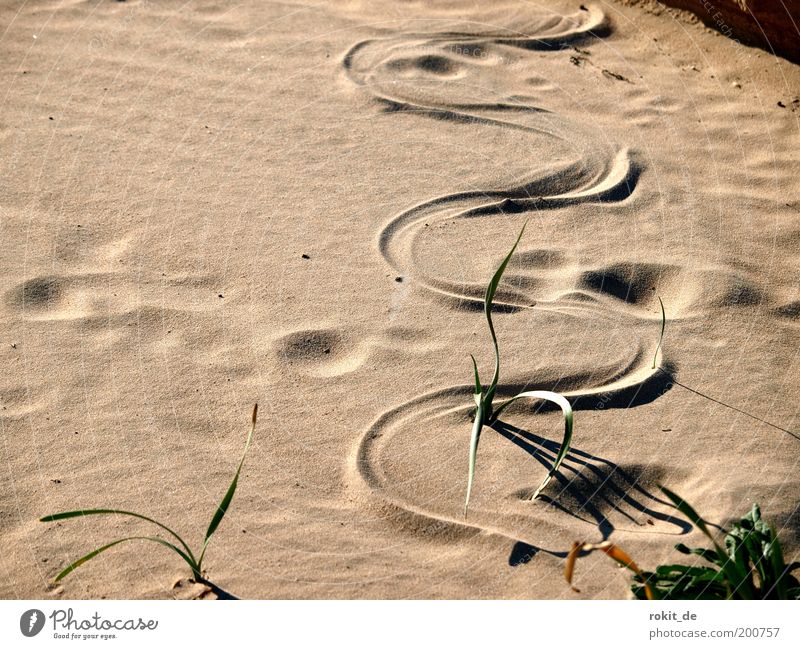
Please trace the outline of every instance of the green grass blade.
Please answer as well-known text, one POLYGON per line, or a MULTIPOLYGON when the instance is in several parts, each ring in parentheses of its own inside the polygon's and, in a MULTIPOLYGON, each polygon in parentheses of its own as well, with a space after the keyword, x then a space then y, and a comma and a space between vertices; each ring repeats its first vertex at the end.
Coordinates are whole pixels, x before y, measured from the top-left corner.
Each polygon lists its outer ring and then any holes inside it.
POLYGON ((161 528, 167 532, 177 540, 184 549, 187 555, 194 561, 194 557, 189 547, 179 535, 167 526, 149 517, 137 513, 124 510, 114 509, 86 509, 61 512, 45 516, 39 519, 42 522, 53 522, 71 518, 95 515, 124 515, 144 520, 161 528))
POLYGON ((185 552, 173 544, 157 537, 133 536, 119 539, 100 547, 85 555, 69 565, 56 576, 54 581, 60 581, 69 574, 82 565, 100 554, 113 547, 122 543, 135 540, 145 540, 158 543, 170 549, 178 554, 189 565, 193 572, 196 572, 196 565, 185 552))
POLYGON ((730 595, 734 595, 741 588, 747 589, 747 581, 749 573, 747 568, 742 569, 741 565, 737 564, 736 557, 729 555, 719 544, 709 530, 705 520, 697 513, 695 509, 682 498, 665 487, 660 486, 661 491, 665 494, 678 510, 682 513, 710 539, 719 558, 718 563, 726 577, 730 595))
POLYGON ((487 414, 491 415, 491 407, 496 388, 499 381, 500 363, 499 349, 491 315, 493 302, 494 297, 504 272, 520 241, 527 225, 527 221, 523 226, 513 246, 496 271, 487 287, 484 303, 484 310, 490 333, 492 340, 495 357, 495 368, 493 378, 486 395, 487 410, 487 414))
POLYGON ((474 396, 476 406, 479 406, 482 396, 482 387, 480 381, 476 360, 472 354, 470 354, 472 361, 474 372, 474 379, 475 383, 474 396))
POLYGON ((654 355, 653 360, 652 369, 656 369, 658 354, 661 348, 665 330, 665 323, 666 321, 665 310, 663 302, 659 295, 658 299, 660 304, 662 320, 661 318, 661 327, 660 334, 657 346, 654 355))
POLYGON ((484 424, 485 412, 484 413, 485 402, 480 400, 475 414, 475 418, 471 434, 470 442, 468 479, 464 510, 464 517, 467 518, 468 507, 474 482, 478 445, 482 428, 484 424))
POLYGON ((569 402, 561 395, 557 393, 548 391, 530 391, 521 393, 518 397, 523 398, 542 399, 553 403, 557 405, 561 408, 563 414, 565 426, 564 435, 561 445, 551 469, 531 498, 531 500, 535 500, 559 469, 570 448, 573 434, 573 411, 569 402))
MULTIPOLYGON (((771 539, 765 548, 765 554, 770 563, 773 575, 773 583, 770 588, 773 588, 778 599, 788 599, 787 588, 787 580, 789 573, 785 564, 781 545, 774 527, 770 526, 771 535, 771 539)), ((771 593, 765 591, 765 596, 771 593)))
POLYGON ((227 511, 233 498, 238 484, 238 480, 248 451, 252 440, 257 420, 257 413, 258 407, 256 403, 253 410, 251 427, 247 438, 242 456, 236 472, 230 485, 212 518, 206 533, 203 548, 197 565, 201 565, 208 542, 219 526, 227 511))
POLYGON ((543 400, 556 404, 561 408, 564 417, 565 429, 563 440, 554 462, 553 466, 546 477, 534 493, 530 500, 535 500, 559 469, 570 448, 573 434, 574 418, 572 407, 565 397, 555 392, 538 390, 523 392, 502 403, 495 412, 495 420, 502 411, 512 403, 520 399, 527 398, 543 400))
POLYGON ((706 535, 712 542, 717 550, 724 553, 709 530, 704 519, 682 498, 670 490, 663 486, 659 485, 660 489, 680 512, 682 513, 706 535))

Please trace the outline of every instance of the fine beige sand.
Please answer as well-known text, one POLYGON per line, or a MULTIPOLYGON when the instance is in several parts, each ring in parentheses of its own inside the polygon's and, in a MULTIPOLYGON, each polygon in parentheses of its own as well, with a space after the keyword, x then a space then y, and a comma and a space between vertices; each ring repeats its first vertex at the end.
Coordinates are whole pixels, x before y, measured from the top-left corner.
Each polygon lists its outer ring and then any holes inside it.
POLYGON ((576 594, 562 580, 564 555, 574 540, 619 542, 646 569, 677 558, 674 543, 704 543, 660 496, 659 483, 681 494, 709 519, 724 525, 757 502, 779 531, 789 560, 800 552, 798 379, 800 375, 799 67, 725 38, 688 16, 652 3, 506 2, 291 2, 16 0, 0 8, 0 363, 0 596, 7 598, 162 598, 199 596, 179 558, 152 543, 117 546, 53 587, 51 580, 66 563, 117 536, 155 532, 143 522, 101 517, 43 524, 38 517, 68 508, 127 508, 165 521, 197 545, 237 465, 255 401, 261 416, 235 499, 207 554, 208 578, 244 598, 628 598, 628 577, 599 555, 579 563, 576 594), (502 352, 501 393, 520 387, 559 390, 576 403, 574 446, 559 475, 535 503, 526 499, 546 474, 563 432, 559 414, 529 405, 509 410, 498 430, 484 429, 469 519, 463 517, 472 398, 470 352, 488 383, 494 358, 480 303, 484 286, 526 220, 528 229, 501 285, 495 322, 502 352), (659 296, 668 313, 663 351, 651 369, 660 326, 659 296))

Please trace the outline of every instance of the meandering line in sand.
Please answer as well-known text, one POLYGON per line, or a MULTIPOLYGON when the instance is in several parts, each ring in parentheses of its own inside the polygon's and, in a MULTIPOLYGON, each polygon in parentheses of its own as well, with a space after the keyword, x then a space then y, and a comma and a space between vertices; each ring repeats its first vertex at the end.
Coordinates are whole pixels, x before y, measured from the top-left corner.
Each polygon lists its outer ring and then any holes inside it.
MULTIPOLYGON (((509 231, 518 227, 523 220, 585 203, 613 204, 632 199, 645 164, 635 150, 606 141, 603 134, 536 103, 534 97, 509 92, 515 85, 505 54, 509 48, 547 51, 608 32, 603 13, 591 9, 554 22, 533 21, 527 34, 488 30, 407 33, 359 42, 344 56, 346 75, 392 112, 407 112, 464 125, 506 129, 531 140, 531 164, 539 164, 525 181, 509 187, 457 192, 426 200, 397 214, 380 232, 377 248, 394 270, 460 308, 479 310, 483 303, 484 283, 452 280, 422 268, 417 247, 422 233, 440 223, 463 224, 473 219, 507 218, 509 231), (566 151, 563 157, 550 162, 537 160, 536 138, 566 151)), ((587 526, 586 534, 607 538, 615 530, 680 534, 689 530, 669 515, 670 507, 640 484, 639 479, 610 461, 573 449, 558 482, 539 503, 528 502, 529 488, 493 485, 491 494, 502 503, 496 507, 486 500, 468 522, 460 516, 461 485, 417 486, 439 482, 434 466, 462 458, 459 429, 467 429, 471 387, 464 385, 424 394, 381 415, 360 441, 350 461, 357 495, 409 529, 461 536, 482 531, 507 537, 535 551, 562 553, 563 532, 578 520, 587 526)), ((532 308, 554 312, 580 326, 588 320, 651 321, 660 317, 656 302, 661 294, 668 301, 670 320, 706 315, 711 307, 753 304, 764 298, 751 282, 725 268, 710 266, 690 270, 680 265, 626 262, 599 268, 568 267, 568 254, 522 250, 514 255, 495 307, 509 312, 532 308), (556 265, 570 280, 548 291, 545 273, 556 265)), ((649 341, 640 341, 630 356, 584 373, 567 374, 556 371, 501 388, 509 394, 522 389, 547 389, 562 392, 577 410, 635 407, 652 401, 672 388, 676 367, 659 356, 655 368, 650 364, 649 341)), ((558 445, 501 421, 494 430, 549 469, 558 445)), ((521 481, 535 483, 532 474, 521 481)))
MULTIPOLYGON (((459 192, 427 200, 396 215, 379 235, 379 251, 394 269, 440 295, 456 300, 460 306, 482 307, 483 285, 451 281, 416 268, 414 249, 419 232, 437 222, 536 213, 588 202, 615 203, 632 196, 642 168, 635 151, 606 143, 603 136, 518 96, 507 97, 495 86, 487 100, 483 84, 466 86, 462 80, 471 72, 489 68, 493 77, 503 79, 503 49, 510 47, 548 50, 606 28, 602 13, 594 11, 577 14, 523 36, 490 31, 482 33, 453 32, 408 34, 358 43, 343 58, 349 79, 368 90, 391 111, 407 111, 460 123, 510 129, 526 137, 542 137, 562 142, 565 149, 581 152, 570 161, 547 164, 523 183, 508 188, 459 192)), ((502 535, 537 550, 548 544, 551 554, 563 551, 551 530, 559 528, 558 519, 549 521, 550 532, 541 532, 542 503, 525 502, 525 487, 499 496, 507 505, 504 511, 481 512, 467 523, 458 515, 461 493, 451 485, 442 485, 435 502, 428 502, 413 486, 417 480, 434 481, 431 457, 445 460, 459 455, 458 435, 443 435, 449 424, 466 424, 471 386, 457 386, 425 394, 382 415, 360 440, 351 463, 358 494, 408 527, 458 535, 482 531, 502 535), (400 456, 405 456, 405 470, 393 466, 400 456), (424 466, 413 466, 414 458, 424 458, 424 466)), ((676 534, 687 529, 669 516, 667 507, 626 472, 606 460, 573 450, 559 488, 544 498, 550 509, 594 527, 606 538, 615 528, 614 518, 633 528, 658 521, 676 534), (600 479, 599 485, 591 485, 591 477, 600 479)), ((658 355, 658 368, 651 367, 643 344, 631 357, 585 373, 567 376, 557 372, 536 382, 502 386, 503 391, 536 387, 560 390, 578 409, 630 407, 651 401, 667 390, 672 368, 658 355)), ((603 290, 588 273, 581 274, 583 283, 545 303, 526 293, 524 283, 512 281, 500 291, 497 307, 511 311, 535 306, 562 313, 566 318, 609 317, 599 297, 603 290)), ((553 458, 553 443, 500 421, 495 430, 546 466, 553 458)), ((614 285, 606 292, 637 308, 633 315, 642 315, 643 291, 629 289, 626 295, 614 295, 614 285)), ((523 251, 512 260, 512 266, 537 265, 540 260, 523 251)))
MULTIPOLYGON (((581 11, 554 22, 552 17, 540 17, 525 35, 510 31, 419 33, 358 42, 345 56, 343 64, 349 78, 393 111, 411 111, 435 118, 472 125, 479 124, 518 131, 522 137, 532 138, 531 163, 537 159, 536 136, 559 144, 568 159, 545 163, 524 182, 512 187, 453 193, 425 201, 396 215, 379 235, 379 251, 398 272, 439 293, 467 301, 480 301, 481 286, 470 286, 426 274, 413 263, 415 243, 421 229, 441 221, 541 212, 588 202, 605 203, 623 201, 631 195, 643 167, 635 151, 607 142, 602 134, 533 103, 534 98, 508 94, 502 83, 513 71, 506 70, 504 52, 511 48, 550 50, 606 31, 602 11, 581 11)), ((498 306, 531 306, 531 296, 511 296, 507 293, 498 299, 498 306)))

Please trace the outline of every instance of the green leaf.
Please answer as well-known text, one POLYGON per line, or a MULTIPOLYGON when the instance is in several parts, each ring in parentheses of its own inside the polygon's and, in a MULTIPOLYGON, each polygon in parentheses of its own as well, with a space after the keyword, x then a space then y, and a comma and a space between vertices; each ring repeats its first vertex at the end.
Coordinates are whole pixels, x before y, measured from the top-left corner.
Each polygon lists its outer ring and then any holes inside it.
MULTIPOLYGON (((775 583, 768 585, 775 588, 777 599, 788 599, 787 579, 790 575, 791 570, 791 566, 787 567, 784 562, 783 552, 775 531, 772 527, 772 541, 768 544, 767 556, 772 568, 775 583)), ((770 590, 762 585, 762 589, 766 593, 770 590)))
POLYGON ((506 401, 498 407, 494 417, 499 416, 502 411, 512 403, 520 399, 525 398, 544 400, 558 405, 562 411, 565 425, 564 436, 552 467, 548 474, 530 499, 535 500, 559 469, 570 448, 573 434, 573 410, 566 398, 556 392, 536 390, 523 392, 506 401))
POLYGON ((704 548, 690 548, 682 544, 678 544, 674 547, 677 551, 683 554, 693 554, 701 557, 712 564, 718 565, 719 557, 715 551, 704 548))
POLYGON ((196 565, 190 557, 175 545, 157 537, 135 536, 116 540, 90 552, 69 565, 56 576, 54 581, 59 582, 66 576, 82 565, 103 552, 117 545, 128 541, 139 540, 145 540, 161 544, 177 553, 190 567, 194 573, 199 573, 196 565))
POLYGON ((469 456, 468 479, 464 510, 464 517, 467 518, 468 507, 474 482, 478 445, 482 428, 483 428, 485 415, 484 410, 484 400, 479 400, 471 434, 469 456))
POLYGON ((476 360, 472 357, 474 373, 475 387, 474 397, 477 408, 470 440, 469 461, 467 490, 465 499, 464 516, 467 516, 469 502, 474 482, 478 445, 482 428, 487 421, 492 417, 492 404, 499 378, 500 359, 499 354, 499 349, 491 315, 493 300, 503 273, 517 247, 526 227, 527 222, 523 226, 513 246, 494 274, 486 289, 484 304, 484 311, 489 328, 495 356, 495 368, 492 382, 483 396, 476 360))
POLYGON ((87 509, 62 512, 45 516, 39 519, 42 522, 52 522, 71 518, 95 515, 123 515, 132 517, 147 521, 163 529, 175 538, 181 545, 184 549, 187 555, 194 561, 194 557, 191 550, 179 535, 167 526, 149 517, 137 513, 124 510, 114 509, 87 509))
POLYGON ((472 354, 470 354, 472 361, 474 372, 474 379, 475 383, 474 398, 477 407, 480 403, 482 396, 482 387, 480 381, 476 360, 472 354))
POLYGON ((710 539, 719 557, 719 564, 724 572, 727 579, 729 591, 732 597, 736 592, 737 588, 746 583, 748 572, 742 571, 741 566, 736 563, 734 558, 728 555, 722 548, 710 532, 704 519, 682 498, 665 487, 661 486, 661 490, 673 503, 678 510, 682 513, 710 539))
POLYGON ((230 485, 212 518, 206 533, 202 550, 198 564, 199 567, 202 563, 207 546, 210 539, 217 529, 226 514, 235 493, 238 484, 238 480, 248 451, 252 440, 257 420, 257 414, 258 406, 255 404, 252 415, 252 424, 247 438, 242 456, 236 472, 230 485))
POLYGON ((719 551, 722 551, 720 547, 710 532, 704 520, 688 503, 679 496, 665 487, 660 485, 661 491, 665 494, 677 509, 682 513, 708 537, 719 551))
POLYGON ((495 368, 493 378, 486 395, 487 411, 487 416, 492 416, 492 403, 499 380, 500 364, 499 350, 491 313, 492 311, 493 300, 503 274, 521 239, 527 225, 527 221, 523 226, 513 246, 496 271, 489 283, 485 294, 484 307, 484 311, 492 340, 495 357, 495 368))

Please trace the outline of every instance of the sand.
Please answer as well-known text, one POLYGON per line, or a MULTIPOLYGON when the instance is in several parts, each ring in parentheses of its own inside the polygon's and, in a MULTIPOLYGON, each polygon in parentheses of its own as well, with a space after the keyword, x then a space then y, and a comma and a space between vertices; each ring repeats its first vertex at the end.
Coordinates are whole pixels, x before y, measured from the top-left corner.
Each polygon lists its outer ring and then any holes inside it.
POLYGON ((662 483, 685 497, 710 520, 726 524, 757 502, 779 531, 789 560, 800 552, 798 400, 800 326, 798 180, 800 67, 740 45, 671 10, 609 3, 546 2, 123 2, 69 0, 6 3, 0 11, 1 178, 0 445, 0 596, 7 598, 172 598, 199 594, 174 582, 189 575, 177 557, 154 545, 119 545, 53 587, 50 581, 67 562, 120 535, 153 532, 144 522, 102 518, 39 524, 39 516, 68 508, 129 508, 165 521, 197 545, 238 463, 254 401, 261 418, 235 499, 207 554, 208 578, 244 598, 628 598, 628 578, 600 556, 580 564, 576 594, 562 580, 563 556, 575 540, 619 542, 646 568, 675 559, 674 543, 703 543, 657 491, 662 483), (495 322, 502 352, 501 393, 520 387, 560 390, 576 403, 574 446, 558 477, 535 503, 525 499, 545 475, 563 433, 559 413, 522 406, 508 412, 500 429, 483 431, 469 519, 463 517, 470 424, 470 352, 488 383, 494 358, 480 303, 483 288, 526 220, 529 226, 501 286, 495 322), (668 314, 662 353, 651 369, 660 326, 659 296, 668 314))

